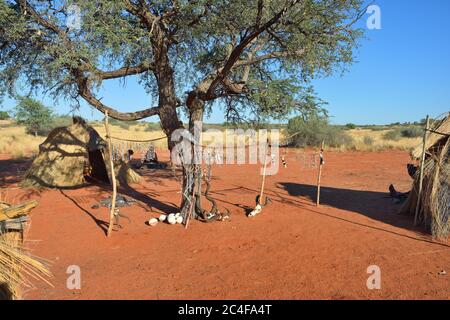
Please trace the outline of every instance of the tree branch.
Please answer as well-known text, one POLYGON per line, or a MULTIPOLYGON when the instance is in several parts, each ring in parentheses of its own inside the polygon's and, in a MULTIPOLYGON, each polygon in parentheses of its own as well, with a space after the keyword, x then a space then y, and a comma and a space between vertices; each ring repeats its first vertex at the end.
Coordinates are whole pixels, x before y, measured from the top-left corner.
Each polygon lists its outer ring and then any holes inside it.
POLYGON ((96 69, 95 70, 95 74, 103 80, 106 80, 120 78, 130 75, 135 75, 150 71, 154 69, 153 66, 149 66, 148 64, 141 64, 139 65, 134 67, 130 67, 126 66, 113 71, 103 71, 96 69))
POLYGON ((230 56, 221 70, 217 72, 217 76, 212 82, 209 88, 206 93, 206 96, 213 96, 215 91, 217 87, 228 75, 231 70, 235 65, 241 55, 248 45, 262 33, 279 21, 288 10, 297 4, 301 0, 291 0, 290 3, 281 10, 271 19, 264 24, 257 28, 251 33, 241 40, 238 46, 234 48, 230 56))

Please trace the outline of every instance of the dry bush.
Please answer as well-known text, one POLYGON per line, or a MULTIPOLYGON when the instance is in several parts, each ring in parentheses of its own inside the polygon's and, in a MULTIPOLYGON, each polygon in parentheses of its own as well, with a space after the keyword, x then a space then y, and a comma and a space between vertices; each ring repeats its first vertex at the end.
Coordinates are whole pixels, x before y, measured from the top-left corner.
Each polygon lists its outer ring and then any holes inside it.
POLYGON ((391 130, 380 130, 376 131, 369 129, 356 129, 354 130, 348 130, 347 132, 353 139, 353 144, 352 149, 358 151, 371 151, 394 150, 398 150, 409 151, 418 146, 421 142, 421 138, 404 138, 400 137, 398 140, 385 140, 385 134, 391 130), (370 139, 372 143, 367 143, 370 139))

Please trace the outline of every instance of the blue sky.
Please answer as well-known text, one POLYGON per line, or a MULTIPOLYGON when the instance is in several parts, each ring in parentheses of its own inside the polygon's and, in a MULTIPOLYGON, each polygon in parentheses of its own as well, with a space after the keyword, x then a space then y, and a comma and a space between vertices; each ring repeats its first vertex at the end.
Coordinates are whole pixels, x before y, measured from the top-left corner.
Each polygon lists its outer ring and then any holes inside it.
MULTIPOLYGON (((420 120, 428 114, 437 116, 450 110, 450 0, 379 0, 374 2, 381 8, 382 30, 367 30, 366 39, 362 41, 361 46, 356 52, 357 61, 343 76, 339 75, 323 79, 317 79, 313 82, 318 96, 329 103, 327 107, 334 123, 381 124, 420 120)), ((100 94, 106 104, 110 104, 122 111, 133 111, 156 104, 133 79, 129 79, 124 89, 117 81, 106 82, 100 94)), ((69 102, 60 101, 56 103, 45 97, 44 102, 62 115, 70 112, 69 102)), ((79 114, 89 119, 101 119, 101 114, 96 110, 92 110, 87 104, 83 104, 79 114)), ((219 110, 215 110, 208 122, 223 122, 223 113, 219 110)), ((2 109, 11 109, 14 105, 14 101, 5 100, 2 109)), ((360 24, 365 27, 368 14, 360 24)), ((155 116, 148 121, 159 121, 155 116)))

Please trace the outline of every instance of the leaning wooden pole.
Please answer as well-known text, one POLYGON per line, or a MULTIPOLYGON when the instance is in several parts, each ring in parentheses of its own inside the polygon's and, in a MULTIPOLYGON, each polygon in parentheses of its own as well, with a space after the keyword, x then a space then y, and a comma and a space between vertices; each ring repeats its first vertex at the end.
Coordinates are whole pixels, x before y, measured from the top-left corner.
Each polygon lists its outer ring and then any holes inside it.
POLYGON ((423 144, 422 153, 420 161, 420 170, 419 183, 419 187, 417 196, 417 200, 415 214, 414 219, 414 223, 416 226, 418 222, 418 218, 420 210, 421 202, 421 198, 423 190, 423 186, 424 172, 426 153, 426 144, 428 136, 428 132, 430 128, 430 118, 427 114, 426 121, 426 126, 424 131, 423 140, 423 144))
POLYGON ((113 160, 111 136, 109 128, 108 113, 106 110, 105 115, 105 120, 104 124, 105 124, 106 137, 108 145, 109 164, 110 168, 110 177, 113 191, 111 203, 111 207, 109 223, 107 234, 108 237, 110 237, 113 229, 114 224, 114 220, 116 212, 117 184, 116 180, 113 160))
POLYGON ((324 163, 325 165, 324 156, 324 149, 325 143, 323 140, 322 143, 320 153, 320 160, 318 173, 317 192, 317 196, 316 205, 319 206, 320 206, 321 185, 321 179, 324 163))
POLYGON ((265 185, 266 178, 267 162, 267 150, 265 150, 264 162, 262 179, 261 182, 261 187, 260 192, 259 203, 257 203, 261 205, 263 204, 263 200, 265 185))

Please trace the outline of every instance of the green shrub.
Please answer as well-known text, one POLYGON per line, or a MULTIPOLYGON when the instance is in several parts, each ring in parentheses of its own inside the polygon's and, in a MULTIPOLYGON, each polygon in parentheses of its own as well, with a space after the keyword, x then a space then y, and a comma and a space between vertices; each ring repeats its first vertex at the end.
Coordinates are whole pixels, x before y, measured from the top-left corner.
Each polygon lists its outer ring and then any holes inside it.
POLYGON ((109 124, 115 126, 117 126, 125 130, 129 130, 131 125, 136 125, 137 122, 135 121, 122 121, 111 118, 109 120, 109 124))
POLYGON ((422 128, 418 127, 410 127, 408 128, 402 129, 401 132, 402 137, 409 138, 414 138, 421 137, 424 135, 424 131, 422 128))
POLYGON ((152 123, 146 123, 145 131, 159 131, 161 130, 161 126, 159 122, 153 123, 155 122, 150 122, 152 123))
POLYGON ((353 130, 351 129, 356 129, 356 125, 352 123, 349 123, 345 125, 346 129, 353 130))
POLYGON ((6 120, 10 119, 10 114, 9 116, 8 112, 4 111, 0 111, 0 120, 6 120))
POLYGON ((311 146, 316 147, 320 146, 323 140, 328 146, 335 147, 348 146, 353 144, 353 139, 341 127, 330 125, 327 116, 313 115, 306 118, 302 117, 296 117, 289 120, 287 130, 288 135, 297 134, 292 138, 291 145, 298 147, 302 147, 311 146))
POLYGON ((400 129, 393 129, 384 134, 383 137, 384 140, 397 141, 399 141, 400 140, 402 136, 401 131, 400 129))
POLYGON ((386 133, 383 137, 384 140, 388 140, 397 141, 401 139, 402 138, 415 138, 423 136, 423 129, 419 127, 410 127, 406 128, 397 128, 393 129, 386 133))

